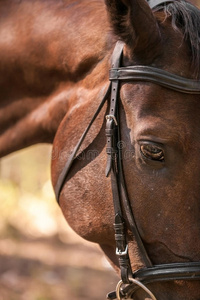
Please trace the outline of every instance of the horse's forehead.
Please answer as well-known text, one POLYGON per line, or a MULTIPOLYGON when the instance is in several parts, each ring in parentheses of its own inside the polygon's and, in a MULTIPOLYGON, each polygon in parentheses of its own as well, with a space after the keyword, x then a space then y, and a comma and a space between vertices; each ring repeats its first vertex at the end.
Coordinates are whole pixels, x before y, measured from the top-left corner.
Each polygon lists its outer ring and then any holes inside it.
POLYGON ((193 113, 197 113, 197 109, 200 110, 200 96, 198 95, 188 94, 175 91, 169 88, 162 87, 158 84, 144 82, 130 82, 122 86, 120 93, 123 105, 133 111, 132 113, 138 112, 140 116, 144 116, 146 114, 154 113, 156 112, 161 115, 172 114, 183 116, 193 113))
POLYGON ((199 119, 200 111, 200 95, 188 95, 163 88, 155 84, 141 83, 138 84, 130 83, 124 85, 121 90, 122 105, 124 106, 126 117, 126 121, 128 126, 135 135, 138 132, 154 133, 158 135, 168 136, 177 140, 177 133, 179 136, 179 140, 185 141, 185 139, 195 135, 199 135, 200 117, 199 119))

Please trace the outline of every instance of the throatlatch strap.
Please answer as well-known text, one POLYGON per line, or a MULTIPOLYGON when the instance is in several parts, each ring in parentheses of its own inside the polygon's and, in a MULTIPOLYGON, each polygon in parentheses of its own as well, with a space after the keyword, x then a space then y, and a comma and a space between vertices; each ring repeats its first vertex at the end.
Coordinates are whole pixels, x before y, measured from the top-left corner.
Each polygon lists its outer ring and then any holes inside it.
POLYGON ((109 84, 109 86, 102 100, 95 113, 88 126, 85 130, 81 137, 70 156, 61 173, 58 179, 55 189, 55 193, 58 204, 59 202, 59 196, 67 176, 71 168, 73 162, 76 157, 77 153, 81 146, 90 128, 100 112, 103 106, 108 98, 110 94, 111 84, 109 84))

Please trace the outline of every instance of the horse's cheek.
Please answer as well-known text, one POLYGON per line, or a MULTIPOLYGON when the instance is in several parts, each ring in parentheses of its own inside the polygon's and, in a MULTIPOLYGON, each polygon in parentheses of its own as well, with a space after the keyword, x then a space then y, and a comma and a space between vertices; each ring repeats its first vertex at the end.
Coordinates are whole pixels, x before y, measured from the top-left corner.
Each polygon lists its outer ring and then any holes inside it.
MULTIPOLYGON (((114 216, 111 192, 110 179, 105 177, 105 156, 103 152, 95 159, 88 164, 83 168, 79 170, 76 170, 76 165, 78 166, 81 161, 77 162, 74 167, 74 174, 70 179, 66 181, 60 196, 59 203, 64 216, 72 229, 83 238, 96 243, 112 245, 114 237, 113 224, 114 216)), ((86 157, 81 157, 80 159, 86 159, 86 157)))

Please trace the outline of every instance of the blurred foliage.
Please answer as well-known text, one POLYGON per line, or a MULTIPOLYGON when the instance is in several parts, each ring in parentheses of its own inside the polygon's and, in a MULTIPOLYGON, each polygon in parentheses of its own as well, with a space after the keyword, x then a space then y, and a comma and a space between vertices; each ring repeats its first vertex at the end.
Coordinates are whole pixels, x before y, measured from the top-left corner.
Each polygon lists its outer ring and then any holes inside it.
POLYGON ((36 145, 20 151, 19 151, 0 160, 0 210, 1 214, 0 223, 0 237, 7 236, 17 237, 17 231, 21 232, 28 237, 32 238, 58 235, 62 241, 70 241, 70 239, 80 240, 81 238, 74 234, 67 224, 55 199, 55 196, 52 188, 50 176, 51 146, 49 145, 36 145))
POLYGON ((56 203, 50 180, 50 165, 51 147, 47 145, 39 146, 37 145, 8 156, 0 161, 0 209, 1 213, 0 228, 0 234, 9 234, 9 226, 15 226, 26 234, 32 235, 47 234, 45 235, 55 234, 58 229, 57 218, 60 213, 56 203))

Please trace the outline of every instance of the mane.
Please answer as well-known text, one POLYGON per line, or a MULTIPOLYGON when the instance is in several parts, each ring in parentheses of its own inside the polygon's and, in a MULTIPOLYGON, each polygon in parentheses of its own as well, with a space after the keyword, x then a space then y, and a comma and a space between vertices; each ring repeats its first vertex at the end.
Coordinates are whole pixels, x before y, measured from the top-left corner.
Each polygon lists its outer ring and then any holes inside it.
POLYGON ((174 30, 178 30, 182 32, 185 41, 189 46, 191 53, 191 65, 194 70, 194 75, 196 79, 200 77, 200 10, 191 4, 182 0, 180 1, 174 1, 166 5, 158 6, 155 11, 159 11, 162 7, 167 17, 171 17, 172 26, 174 30))

